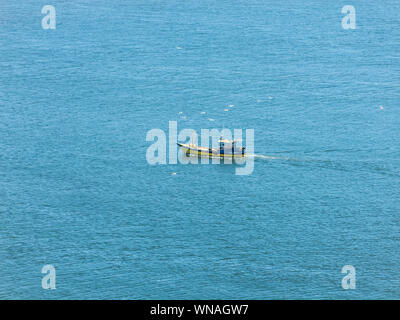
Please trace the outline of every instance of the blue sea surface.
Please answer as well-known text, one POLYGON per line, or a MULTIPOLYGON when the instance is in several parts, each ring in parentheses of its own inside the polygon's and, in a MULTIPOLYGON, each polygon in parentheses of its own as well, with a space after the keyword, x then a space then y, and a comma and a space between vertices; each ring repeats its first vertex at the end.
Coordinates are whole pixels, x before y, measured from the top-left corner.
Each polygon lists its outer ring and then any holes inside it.
POLYGON ((400 299, 400 2, 395 0, 335 1, 190 0, 45 1, 0 1, 0 299, 400 299), (254 129, 256 154, 253 174, 241 176, 235 174, 236 165, 148 164, 146 132, 157 127, 168 132, 169 121, 178 121, 178 129, 254 129), (343 30, 341 8, 349 3, 355 6, 357 29, 343 30), (56 8, 56 30, 42 30, 42 6, 50 4, 56 8), (42 266, 50 264, 56 268, 56 290, 42 289, 42 266), (344 290, 341 284, 345 264, 356 268, 356 290, 344 290))

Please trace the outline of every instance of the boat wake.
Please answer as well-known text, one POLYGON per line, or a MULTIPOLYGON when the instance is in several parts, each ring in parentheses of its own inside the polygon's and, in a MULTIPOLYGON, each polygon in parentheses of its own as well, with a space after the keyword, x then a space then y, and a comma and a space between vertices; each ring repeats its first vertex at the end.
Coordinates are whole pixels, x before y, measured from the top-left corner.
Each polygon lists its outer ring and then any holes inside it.
POLYGON ((352 172, 357 171, 361 172, 365 172, 382 175, 388 175, 400 178, 400 172, 389 167, 381 164, 380 161, 374 160, 363 159, 355 160, 351 161, 343 159, 324 159, 298 158, 275 156, 271 156, 259 154, 247 154, 247 158, 254 158, 254 160, 267 161, 275 160, 280 161, 288 165, 297 167, 312 166, 316 168, 334 170, 339 171, 352 172))
POLYGON ((304 160, 294 158, 277 156, 271 156, 259 154, 248 154, 246 156, 249 158, 251 158, 265 160, 279 160, 296 161, 306 161, 304 160))

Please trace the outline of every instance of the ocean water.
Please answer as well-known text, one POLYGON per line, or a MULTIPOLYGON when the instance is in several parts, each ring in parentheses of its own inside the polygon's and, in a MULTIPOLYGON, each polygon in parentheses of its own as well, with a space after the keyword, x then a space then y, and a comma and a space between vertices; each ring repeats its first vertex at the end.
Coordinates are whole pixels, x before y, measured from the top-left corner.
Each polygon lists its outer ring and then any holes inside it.
POLYGON ((260 1, 253 0, 185 1, 107 1, 103 0, 51 1, 1 1, 0 41, 0 299, 400 299, 400 135, 400 1, 260 1), (148 165, 146 133, 155 127, 168 131, 168 121, 178 121, 178 129, 225 128, 255 129, 255 172, 246 176, 235 175, 235 165, 148 165), (341 8, 349 3, 356 7, 357 29, 343 30, 341 8), (48 3, 56 8, 56 30, 43 30, 41 8, 48 3), (42 289, 42 266, 50 264, 56 268, 56 290, 42 289), (356 290, 344 290, 341 285, 345 264, 356 268, 356 290), (229 113, 223 110, 232 103, 229 113))

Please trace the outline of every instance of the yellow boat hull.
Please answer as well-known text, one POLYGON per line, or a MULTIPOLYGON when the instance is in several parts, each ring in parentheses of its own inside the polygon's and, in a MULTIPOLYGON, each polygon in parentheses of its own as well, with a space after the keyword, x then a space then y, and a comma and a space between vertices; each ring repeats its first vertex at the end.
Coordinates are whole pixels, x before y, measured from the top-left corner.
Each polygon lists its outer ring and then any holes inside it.
POLYGON ((203 157, 211 157, 230 158, 245 158, 246 154, 245 153, 241 154, 230 154, 212 153, 208 152, 210 151, 205 150, 193 149, 184 145, 180 144, 179 145, 183 151, 186 155, 191 155, 203 157))

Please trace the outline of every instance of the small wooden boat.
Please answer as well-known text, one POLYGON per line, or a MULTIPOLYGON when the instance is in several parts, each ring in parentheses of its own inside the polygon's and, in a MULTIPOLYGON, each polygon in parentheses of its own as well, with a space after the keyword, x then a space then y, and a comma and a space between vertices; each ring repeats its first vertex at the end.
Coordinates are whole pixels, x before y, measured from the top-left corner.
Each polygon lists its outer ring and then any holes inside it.
POLYGON ((236 144, 237 141, 224 139, 220 138, 219 141, 219 148, 208 148, 196 145, 192 143, 187 144, 181 143, 177 143, 178 145, 183 151, 187 155, 191 155, 203 157, 217 157, 224 158, 228 157, 233 158, 242 158, 246 157, 245 147, 238 147, 236 144))

